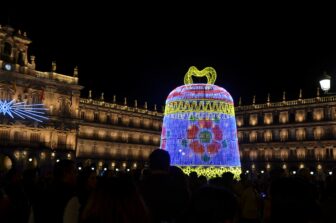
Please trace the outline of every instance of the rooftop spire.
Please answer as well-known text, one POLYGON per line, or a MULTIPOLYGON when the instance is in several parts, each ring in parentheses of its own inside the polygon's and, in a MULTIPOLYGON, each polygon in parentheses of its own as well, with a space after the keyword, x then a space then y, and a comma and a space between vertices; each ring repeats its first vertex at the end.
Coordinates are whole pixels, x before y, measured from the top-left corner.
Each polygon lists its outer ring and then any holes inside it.
POLYGON ((92 90, 89 90, 89 93, 88 98, 91 99, 92 99, 92 90))
POLYGON ((52 61, 52 72, 56 72, 57 65, 56 67, 56 61, 52 61))
POLYGON ((78 77, 78 67, 77 65, 74 69, 73 76, 74 77, 78 77))

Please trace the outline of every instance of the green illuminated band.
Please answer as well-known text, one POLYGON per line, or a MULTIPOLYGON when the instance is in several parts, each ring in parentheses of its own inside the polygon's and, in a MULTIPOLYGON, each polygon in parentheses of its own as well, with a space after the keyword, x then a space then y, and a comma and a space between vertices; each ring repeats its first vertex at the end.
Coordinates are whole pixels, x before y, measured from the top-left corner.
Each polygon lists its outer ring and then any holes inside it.
POLYGON ((210 84, 214 84, 216 80, 217 75, 215 69, 211 67, 207 67, 200 71, 194 66, 191 66, 186 74, 184 78, 184 83, 187 84, 193 84, 192 76, 201 77, 206 77, 208 81, 207 83, 210 84))
POLYGON ((216 100, 210 101, 211 100, 206 101, 202 100, 184 101, 180 100, 182 101, 174 101, 167 104, 165 108, 165 112, 164 114, 166 115, 185 112, 203 112, 216 113, 223 114, 231 116, 234 116, 234 108, 233 104, 228 103, 224 101, 214 101, 216 100))
POLYGON ((184 173, 188 175, 192 172, 196 172, 198 176, 204 175, 207 179, 209 179, 217 177, 221 177, 223 173, 227 172, 231 172, 234 176, 234 178, 238 180, 240 179, 241 169, 240 167, 233 167, 215 166, 177 166, 182 169, 184 173))

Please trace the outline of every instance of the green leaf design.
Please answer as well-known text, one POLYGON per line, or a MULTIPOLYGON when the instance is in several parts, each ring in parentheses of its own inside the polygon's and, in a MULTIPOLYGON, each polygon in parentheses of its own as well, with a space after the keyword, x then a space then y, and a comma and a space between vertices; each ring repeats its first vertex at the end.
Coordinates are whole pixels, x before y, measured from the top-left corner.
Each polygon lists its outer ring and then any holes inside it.
POLYGON ((210 157, 206 154, 204 154, 201 158, 204 162, 208 162, 210 159, 210 157))
POLYGON ((222 143, 223 148, 227 148, 227 141, 225 140, 223 140, 222 143))
POLYGON ((181 143, 183 145, 181 146, 187 147, 187 143, 188 143, 186 139, 183 139, 181 143))

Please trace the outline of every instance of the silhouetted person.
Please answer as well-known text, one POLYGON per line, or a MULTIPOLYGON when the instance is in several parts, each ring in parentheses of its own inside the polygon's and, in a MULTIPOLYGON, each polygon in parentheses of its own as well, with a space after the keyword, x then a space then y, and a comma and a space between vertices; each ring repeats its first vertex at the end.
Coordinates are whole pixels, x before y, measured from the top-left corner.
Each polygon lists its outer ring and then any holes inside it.
POLYGON ((54 223, 58 223, 63 222, 63 216, 65 207, 67 203, 74 194, 74 192, 76 181, 76 171, 74 162, 70 160, 62 160, 55 164, 53 173, 54 177, 52 184, 46 191, 41 198, 35 209, 34 213, 34 217, 35 223, 43 223, 47 222, 54 223))
POLYGON ((130 178, 123 176, 118 176, 120 177, 104 178, 97 186, 97 190, 90 197, 86 206, 84 209, 81 222, 86 223, 150 223, 150 218, 147 209, 140 194, 139 194, 135 185, 130 178))
POLYGON ((0 215, 1 217, 0 222, 6 223, 13 222, 27 222, 29 217, 30 209, 30 204, 27 196, 24 190, 22 180, 22 176, 21 172, 14 168, 13 168, 8 171, 5 177, 5 184, 2 193, 2 197, 0 197, 0 203, 5 204, 5 206, 2 206, 0 210, 1 214, 0 215), (3 200, 6 203, 2 203, 3 200))
POLYGON ((198 190, 192 195, 191 202, 187 212, 184 218, 179 222, 188 223, 217 223, 221 222, 229 223, 234 222, 235 218, 236 218, 238 209, 236 197, 228 190, 224 188, 212 186, 208 186, 202 187, 198 190))
POLYGON ((175 208, 173 206, 176 201, 174 194, 174 188, 173 184, 172 179, 169 172, 170 166, 170 156, 168 152, 161 149, 157 149, 152 152, 149 157, 149 171, 146 177, 144 177, 141 183, 141 191, 143 195, 145 202, 149 209, 154 222, 169 222, 173 220, 175 216, 174 210, 175 208))
POLYGON ((78 222, 78 221, 83 210, 87 203, 88 198, 96 187, 96 181, 97 183, 96 176, 96 172, 93 170, 88 166, 83 169, 83 170, 79 172, 77 179, 76 191, 76 195, 71 198, 67 203, 64 213, 63 218, 63 223, 69 223, 78 222))
POLYGON ((315 189, 312 184, 302 179, 296 178, 282 178, 276 180, 272 182, 270 190, 271 213, 270 220, 271 223, 281 223, 285 222, 292 223, 307 223, 318 222, 320 215, 320 208, 317 202, 317 198, 316 196, 315 189))
POLYGON ((160 149, 156 149, 150 154, 149 159, 149 167, 152 172, 155 171, 163 171, 167 172, 169 171, 170 163, 170 157, 169 153, 165 150, 160 149))

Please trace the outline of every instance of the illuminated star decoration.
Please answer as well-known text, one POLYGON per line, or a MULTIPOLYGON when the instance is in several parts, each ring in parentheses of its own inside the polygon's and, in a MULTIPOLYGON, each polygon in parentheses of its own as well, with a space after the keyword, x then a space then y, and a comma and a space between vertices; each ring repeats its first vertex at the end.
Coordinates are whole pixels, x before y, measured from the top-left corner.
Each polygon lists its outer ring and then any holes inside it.
POLYGON ((49 109, 44 108, 44 104, 27 104, 24 102, 20 102, 16 103, 14 99, 13 100, 9 102, 0 100, 0 116, 1 114, 5 116, 7 115, 11 117, 11 118, 15 118, 15 116, 17 116, 23 119, 27 119, 26 118, 34 120, 38 122, 42 122, 44 120, 48 119, 45 115, 45 111, 49 109))

